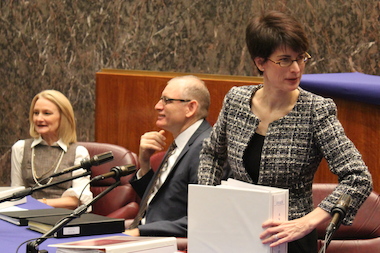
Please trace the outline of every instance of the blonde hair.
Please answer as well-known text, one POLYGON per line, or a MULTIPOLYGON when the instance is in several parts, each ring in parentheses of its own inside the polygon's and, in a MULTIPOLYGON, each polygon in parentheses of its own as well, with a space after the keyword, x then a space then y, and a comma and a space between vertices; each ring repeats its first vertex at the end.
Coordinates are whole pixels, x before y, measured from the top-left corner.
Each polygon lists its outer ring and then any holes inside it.
POLYGON ((36 95, 33 99, 31 103, 29 114, 30 130, 29 130, 31 137, 36 138, 40 136, 35 129, 35 125, 33 121, 34 107, 38 99, 42 98, 46 99, 55 104, 58 108, 61 115, 60 120, 58 131, 58 137, 67 145, 68 145, 77 141, 76 129, 76 125, 75 121, 74 112, 71 104, 67 97, 60 92, 55 90, 44 90, 36 95))

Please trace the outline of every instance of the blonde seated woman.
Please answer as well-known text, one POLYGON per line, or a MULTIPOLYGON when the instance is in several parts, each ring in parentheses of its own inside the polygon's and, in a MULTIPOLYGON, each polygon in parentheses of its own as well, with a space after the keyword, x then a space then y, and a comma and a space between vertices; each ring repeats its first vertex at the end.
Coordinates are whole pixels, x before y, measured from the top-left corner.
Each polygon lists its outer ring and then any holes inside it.
MULTIPOLYGON (((77 144, 76 127, 73 109, 71 104, 67 98, 61 92, 54 90, 44 90, 35 96, 32 101, 29 114, 30 130, 30 134, 32 138, 18 141, 12 146, 11 165, 11 186, 23 186, 27 187, 40 186, 62 180, 85 172, 85 169, 81 169, 52 178, 48 177, 53 174, 75 165, 79 165, 82 160, 90 156, 86 148, 77 144)), ((88 184, 91 176, 86 176, 60 184, 33 192, 32 196, 42 202, 53 207, 75 209, 80 204, 89 203, 93 197, 88 184)))

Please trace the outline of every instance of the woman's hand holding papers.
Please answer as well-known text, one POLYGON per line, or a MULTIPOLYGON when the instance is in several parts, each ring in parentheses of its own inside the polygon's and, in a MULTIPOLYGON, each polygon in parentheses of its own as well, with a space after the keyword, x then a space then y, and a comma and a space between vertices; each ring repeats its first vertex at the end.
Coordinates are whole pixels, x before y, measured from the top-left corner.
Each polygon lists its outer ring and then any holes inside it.
POLYGON ((270 247, 275 247, 283 243, 291 242, 303 237, 308 234, 317 227, 317 225, 331 218, 330 214, 318 207, 315 210, 303 217, 298 219, 287 221, 282 221, 268 220, 263 223, 262 226, 265 230, 260 236, 263 244, 270 244, 270 247))

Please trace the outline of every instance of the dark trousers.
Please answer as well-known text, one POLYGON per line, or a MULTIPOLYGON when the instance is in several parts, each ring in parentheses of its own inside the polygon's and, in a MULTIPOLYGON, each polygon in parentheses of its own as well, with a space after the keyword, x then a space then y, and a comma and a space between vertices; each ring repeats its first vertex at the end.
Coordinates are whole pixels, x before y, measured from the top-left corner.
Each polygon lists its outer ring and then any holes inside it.
POLYGON ((313 231, 304 237, 298 240, 291 242, 288 243, 288 253, 317 253, 318 251, 317 238, 318 240, 316 228, 313 231))

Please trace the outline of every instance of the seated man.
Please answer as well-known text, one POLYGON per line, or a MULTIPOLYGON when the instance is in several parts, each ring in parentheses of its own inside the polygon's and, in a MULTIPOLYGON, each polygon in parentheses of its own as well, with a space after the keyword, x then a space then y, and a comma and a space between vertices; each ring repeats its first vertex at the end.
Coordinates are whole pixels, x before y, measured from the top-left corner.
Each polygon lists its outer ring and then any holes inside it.
POLYGON ((133 222, 126 220, 126 234, 137 236, 166 236, 187 237, 187 216, 188 194, 188 184, 196 184, 199 161, 199 153, 202 147, 203 139, 209 136, 212 126, 205 120, 207 116, 210 102, 210 94, 203 81, 194 76, 183 76, 171 79, 163 91, 162 96, 155 107, 158 113, 156 125, 164 130, 148 132, 141 137, 139 154, 140 168, 130 183, 142 199, 140 205, 139 213, 133 222), (162 151, 166 145, 164 131, 170 132, 174 138, 174 149, 167 152, 158 170, 154 173, 150 166, 150 157, 157 151, 162 151))

